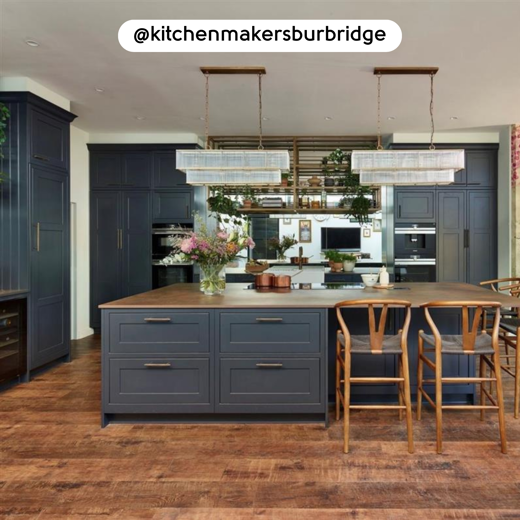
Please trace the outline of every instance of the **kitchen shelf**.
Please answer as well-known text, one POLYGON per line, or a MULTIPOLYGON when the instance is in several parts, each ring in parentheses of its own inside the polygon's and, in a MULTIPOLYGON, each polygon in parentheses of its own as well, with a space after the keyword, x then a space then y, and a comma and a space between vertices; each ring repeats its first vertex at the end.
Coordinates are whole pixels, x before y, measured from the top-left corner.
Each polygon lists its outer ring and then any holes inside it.
MULTIPOLYGON (((347 215, 349 211, 344 208, 298 208, 288 207, 286 208, 245 208, 239 209, 239 213, 244 214, 319 214, 342 215, 347 215)), ((371 208, 368 214, 373 214, 379 212, 381 208, 371 208)))

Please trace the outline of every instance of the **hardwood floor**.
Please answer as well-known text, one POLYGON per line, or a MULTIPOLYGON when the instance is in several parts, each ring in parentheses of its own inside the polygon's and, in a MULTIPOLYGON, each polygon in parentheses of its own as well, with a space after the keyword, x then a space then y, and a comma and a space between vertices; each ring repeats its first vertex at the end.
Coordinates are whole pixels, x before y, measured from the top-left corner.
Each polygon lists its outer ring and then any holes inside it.
POLYGON ((408 455, 405 423, 397 421, 397 413, 357 411, 351 413, 351 454, 342 454, 342 424, 332 421, 329 430, 319 425, 113 425, 100 429, 100 371, 99 338, 90 337, 75 343, 72 363, 62 365, 0 395, 0 518, 36 519, 81 518, 235 520, 254 518, 291 520, 388 519, 520 519, 520 421, 512 418, 512 384, 506 377, 508 454, 500 454, 496 414, 488 413, 485 422, 479 422, 478 412, 446 412, 444 418, 444 454, 435 454, 435 417, 427 406, 421 423, 414 422, 416 454, 408 455))

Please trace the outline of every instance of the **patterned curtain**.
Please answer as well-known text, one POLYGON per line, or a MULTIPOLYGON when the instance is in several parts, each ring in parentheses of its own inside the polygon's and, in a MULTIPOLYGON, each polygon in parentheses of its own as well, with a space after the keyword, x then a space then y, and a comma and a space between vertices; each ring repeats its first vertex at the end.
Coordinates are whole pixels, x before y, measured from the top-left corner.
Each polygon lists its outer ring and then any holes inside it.
POLYGON ((513 187, 520 183, 520 124, 512 125, 511 132, 511 181, 513 187))

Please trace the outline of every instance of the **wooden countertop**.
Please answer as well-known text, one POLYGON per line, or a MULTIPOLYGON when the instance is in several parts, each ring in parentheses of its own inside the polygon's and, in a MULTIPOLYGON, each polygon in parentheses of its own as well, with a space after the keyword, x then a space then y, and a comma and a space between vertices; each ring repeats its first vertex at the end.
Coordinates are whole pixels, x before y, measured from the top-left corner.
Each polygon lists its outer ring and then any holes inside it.
POLYGON ((410 301, 413 307, 417 307, 426 302, 438 300, 467 300, 498 301, 505 307, 520 307, 520 299, 499 294, 473 285, 460 283, 407 283, 395 284, 396 289, 384 290, 369 288, 358 290, 296 290, 284 292, 259 292, 255 290, 243 290, 248 284, 228 283, 223 296, 206 296, 199 290, 199 284, 177 284, 100 305, 100 309, 147 308, 182 309, 187 308, 332 308, 337 302, 345 300, 378 299, 398 299, 410 301))

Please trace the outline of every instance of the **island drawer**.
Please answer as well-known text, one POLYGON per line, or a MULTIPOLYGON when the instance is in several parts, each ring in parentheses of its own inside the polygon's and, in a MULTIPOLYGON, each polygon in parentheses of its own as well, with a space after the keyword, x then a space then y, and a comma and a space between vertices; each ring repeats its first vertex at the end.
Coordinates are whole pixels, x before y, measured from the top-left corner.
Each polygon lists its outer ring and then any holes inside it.
MULTIPOLYGON (((321 395, 320 358, 220 358, 219 405, 246 405, 251 408, 234 408, 252 412, 265 412, 283 409, 294 411, 293 405, 308 405, 321 406, 321 395)), ((299 407, 299 411, 305 411, 299 407)))
POLYGON ((321 328, 321 314, 317 312, 299 312, 291 313, 274 311, 236 312, 223 312, 219 313, 220 341, 220 353, 229 353, 278 354, 284 353, 307 354, 320 352, 321 328))
MULTIPOLYGON (((112 358, 109 362, 109 405, 149 405, 198 404, 210 404, 210 358, 126 358, 122 359, 112 358)), ((151 407, 145 411, 150 412, 155 410, 151 407)))
POLYGON ((151 310, 146 312, 114 312, 109 314, 109 353, 147 354, 208 353, 210 349, 210 314, 206 312, 168 312, 151 310))

